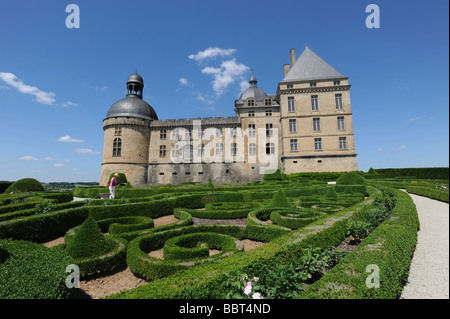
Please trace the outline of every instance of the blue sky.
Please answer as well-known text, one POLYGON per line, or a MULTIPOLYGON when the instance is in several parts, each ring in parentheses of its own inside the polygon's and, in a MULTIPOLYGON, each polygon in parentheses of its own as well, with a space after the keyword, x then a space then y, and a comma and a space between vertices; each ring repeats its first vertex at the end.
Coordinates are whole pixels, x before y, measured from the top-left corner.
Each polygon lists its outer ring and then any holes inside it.
POLYGON ((439 0, 427 1, 323 1, 260 1, 236 0, 218 1, 189 0, 179 1, 22 1, 0 1, 0 102, 2 141, 0 161, 0 180, 14 180, 31 176, 43 182, 60 181, 99 181, 103 138, 102 122, 110 106, 125 95, 126 78, 137 69, 145 82, 144 99, 154 107, 160 119, 229 116, 234 116, 234 100, 239 96, 253 69, 259 85, 267 94, 275 94, 278 82, 283 79, 283 64, 289 63, 289 50, 295 47, 298 58, 307 43, 308 47, 341 73, 349 77, 356 147, 359 169, 399 167, 440 167, 449 165, 449 30, 448 1, 439 0), (80 11, 80 29, 67 29, 65 7, 71 3, 78 4, 80 11), (376 3, 380 9, 380 29, 366 28, 366 5, 376 3))

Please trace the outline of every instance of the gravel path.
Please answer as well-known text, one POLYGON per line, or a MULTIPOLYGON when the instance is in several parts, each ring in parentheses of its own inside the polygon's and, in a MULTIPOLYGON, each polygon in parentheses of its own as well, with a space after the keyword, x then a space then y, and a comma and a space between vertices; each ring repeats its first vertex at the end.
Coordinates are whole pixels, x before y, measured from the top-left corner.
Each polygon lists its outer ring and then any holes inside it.
POLYGON ((420 229, 418 233, 418 242, 412 260, 408 281, 401 296, 402 299, 449 299, 449 204, 413 194, 409 194, 413 200, 416 206, 420 223, 420 229))

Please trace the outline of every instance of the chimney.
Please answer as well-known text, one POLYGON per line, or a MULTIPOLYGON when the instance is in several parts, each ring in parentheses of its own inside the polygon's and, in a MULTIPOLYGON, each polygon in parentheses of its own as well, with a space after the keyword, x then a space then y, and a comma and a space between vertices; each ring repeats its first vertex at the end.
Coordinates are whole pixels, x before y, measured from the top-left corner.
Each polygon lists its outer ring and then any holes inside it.
POLYGON ((294 65, 296 61, 295 49, 293 47, 290 51, 291 67, 291 69, 294 65))
POLYGON ((285 78, 288 73, 290 69, 290 65, 289 64, 285 64, 283 66, 284 72, 284 76, 285 78))

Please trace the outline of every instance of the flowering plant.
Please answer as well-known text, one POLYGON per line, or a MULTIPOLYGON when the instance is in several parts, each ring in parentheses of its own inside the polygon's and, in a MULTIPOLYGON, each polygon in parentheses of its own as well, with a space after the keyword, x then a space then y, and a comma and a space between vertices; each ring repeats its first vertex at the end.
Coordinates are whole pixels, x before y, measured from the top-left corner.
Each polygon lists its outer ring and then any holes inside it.
POLYGON ((226 297, 228 299, 263 299, 263 293, 264 287, 259 284, 259 278, 255 277, 251 278, 246 274, 242 274, 238 276, 227 275, 226 280, 222 283, 222 287, 227 290, 226 297))

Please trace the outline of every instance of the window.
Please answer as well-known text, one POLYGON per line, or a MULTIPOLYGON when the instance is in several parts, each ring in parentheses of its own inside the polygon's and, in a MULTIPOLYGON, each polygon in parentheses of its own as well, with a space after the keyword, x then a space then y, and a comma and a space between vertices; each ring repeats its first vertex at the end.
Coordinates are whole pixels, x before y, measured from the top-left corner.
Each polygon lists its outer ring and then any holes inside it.
POLYGON ((250 106, 255 106, 255 100, 253 99, 248 99, 247 101, 247 105, 250 106))
POLYGON ((287 88, 290 89, 288 88, 293 88, 293 84, 287 84, 286 88, 287 88))
POLYGON ((232 143, 230 144, 231 148, 231 156, 236 156, 237 154, 237 143, 232 143))
POLYGON ((268 123, 267 125, 266 123, 266 136, 273 136, 273 125, 272 123, 268 123))
POLYGON ((176 144, 172 147, 171 152, 172 159, 173 157, 174 159, 179 157, 180 146, 176 144))
POLYGON ((167 130, 165 129, 161 129, 160 132, 160 139, 166 139, 167 135, 167 130))
POLYGON ((216 137, 222 137, 222 133, 223 129, 221 128, 216 128, 216 137))
POLYGON ((166 157, 166 145, 160 145, 159 157, 163 158, 166 157))
POLYGON ((272 104, 272 99, 268 98, 264 99, 264 105, 267 106, 271 106, 272 104))
POLYGON ((290 139, 290 147, 291 151, 298 151, 298 148, 297 139, 290 139))
POLYGON ((249 155, 256 155, 256 143, 249 143, 249 155))
POLYGON ((193 129, 190 128, 186 129, 185 134, 185 139, 191 139, 192 137, 192 130, 193 129))
POLYGON ((251 117, 255 117, 255 111, 248 111, 248 116, 251 117))
POLYGON ((113 135, 117 136, 121 136, 121 128, 120 127, 116 127, 115 130, 115 134, 113 135))
POLYGON ((315 146, 315 150, 322 150, 322 139, 320 138, 315 138, 314 140, 315 146))
POLYGON ((113 157, 121 157, 121 138, 115 138, 113 142, 113 157))
POLYGON ((313 131, 320 131, 320 118, 313 118, 313 131))
POLYGON ((193 157, 193 146, 191 145, 184 145, 183 148, 183 160, 186 161, 192 161, 193 157))
POLYGON ((271 110, 267 110, 265 113, 265 115, 270 117, 271 115, 272 117, 272 111, 271 110))
POLYGON ((266 143, 266 153, 267 155, 274 154, 275 152, 275 144, 273 143, 266 143))
POLYGON ((178 140, 179 138, 179 128, 175 128, 172 132, 172 139, 174 140, 178 140))
POLYGON ((230 137, 233 137, 237 136, 237 128, 231 128, 230 133, 230 137))
POLYGON ((290 132, 294 132, 298 131, 296 129, 296 119, 289 119, 289 130, 290 132))
POLYGON ((311 103, 312 111, 317 111, 319 107, 318 104, 318 95, 312 95, 311 98, 311 103))
POLYGON ((340 81, 334 81, 333 84, 336 85, 340 85, 340 81))
POLYGON ((346 149, 347 149, 347 141, 346 137, 339 137, 339 147, 341 150, 346 149))
POLYGON ((344 130, 345 128, 345 123, 344 118, 343 116, 339 116, 338 118, 337 116, 337 122, 338 130, 344 130))
POLYGON ((197 152, 199 157, 203 157, 205 154, 205 144, 201 144, 201 146, 199 143, 198 148, 198 152, 197 152))
POLYGON ((295 112, 295 106, 294 97, 288 97, 288 112, 295 112))
POLYGON ((342 98, 342 94, 335 94, 335 97, 336 109, 341 110, 339 109, 343 109, 342 98))
POLYGON ((256 131, 255 124, 249 124, 248 127, 248 136, 251 137, 255 137, 256 135, 256 131))
POLYGON ((316 84, 318 83, 312 82, 310 83, 310 87, 316 87, 316 84))
POLYGON ((215 151, 217 156, 222 156, 223 154, 223 143, 216 143, 216 146, 215 151))

